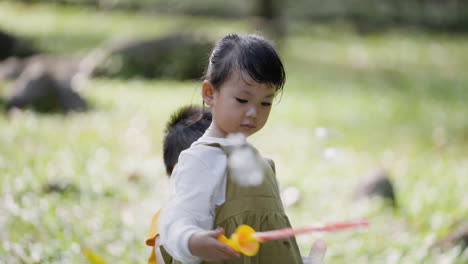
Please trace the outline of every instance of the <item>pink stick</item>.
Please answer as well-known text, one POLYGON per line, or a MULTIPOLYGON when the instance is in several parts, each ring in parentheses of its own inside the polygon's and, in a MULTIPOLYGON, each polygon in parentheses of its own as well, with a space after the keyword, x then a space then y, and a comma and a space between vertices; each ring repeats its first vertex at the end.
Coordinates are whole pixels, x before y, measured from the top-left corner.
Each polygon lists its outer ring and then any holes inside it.
POLYGON ((322 224, 310 225, 294 229, 292 228, 288 228, 282 229, 263 232, 257 232, 251 235, 253 236, 262 242, 270 240, 275 240, 290 237, 301 234, 313 232, 323 232, 336 231, 364 226, 368 226, 369 222, 365 219, 360 220, 347 221, 331 223, 327 224, 322 224))

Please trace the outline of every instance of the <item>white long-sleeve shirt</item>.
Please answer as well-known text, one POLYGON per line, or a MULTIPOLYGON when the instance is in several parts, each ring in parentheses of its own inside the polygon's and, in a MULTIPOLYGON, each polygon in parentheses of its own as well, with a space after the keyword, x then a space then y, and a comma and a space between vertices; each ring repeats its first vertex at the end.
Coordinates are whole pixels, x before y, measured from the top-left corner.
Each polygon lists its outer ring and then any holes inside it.
POLYGON ((227 158, 224 151, 220 148, 199 144, 202 143, 218 143, 225 146, 233 144, 227 139, 202 136, 198 141, 194 143, 191 147, 180 154, 178 162, 171 176, 171 184, 175 193, 172 199, 162 210, 161 217, 159 221, 161 243, 169 254, 177 260, 184 263, 193 264, 201 262, 201 259, 193 255, 190 251, 188 246, 188 242, 190 238, 195 232, 205 230, 211 230, 213 226, 216 208, 224 203, 225 199, 227 158))

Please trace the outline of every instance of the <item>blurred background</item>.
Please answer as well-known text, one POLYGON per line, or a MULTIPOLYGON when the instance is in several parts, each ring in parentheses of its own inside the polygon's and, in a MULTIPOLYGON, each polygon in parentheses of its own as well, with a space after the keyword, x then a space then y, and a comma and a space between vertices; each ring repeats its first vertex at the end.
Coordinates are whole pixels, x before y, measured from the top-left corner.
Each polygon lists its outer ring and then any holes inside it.
POLYGON ((162 159, 162 140, 164 127, 171 113, 186 104, 201 105, 200 82, 211 48, 216 40, 228 33, 259 33, 274 41, 284 61, 287 80, 283 95, 276 99, 268 125, 250 140, 266 155, 275 160, 286 210, 294 226, 367 217, 372 226, 357 231, 299 236, 298 241, 304 256, 315 238, 324 239, 329 244, 324 263, 468 263, 468 74, 468 0, 286 0, 229 1, 139 0, 25 0, 0 2, 0 182, 0 263, 143 263, 151 251, 144 243, 152 216, 164 203, 168 181, 162 159))

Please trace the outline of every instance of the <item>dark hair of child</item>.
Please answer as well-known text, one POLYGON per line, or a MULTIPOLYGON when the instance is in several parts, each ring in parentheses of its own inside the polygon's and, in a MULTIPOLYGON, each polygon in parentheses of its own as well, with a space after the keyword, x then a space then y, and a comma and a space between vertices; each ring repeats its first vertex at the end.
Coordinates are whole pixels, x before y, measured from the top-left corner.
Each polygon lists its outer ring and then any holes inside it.
POLYGON ((240 35, 233 33, 225 36, 217 42, 211 54, 206 72, 205 79, 208 81, 217 89, 228 79, 230 74, 235 70, 239 70, 241 73, 246 74, 253 80, 258 83, 266 83, 275 87, 275 93, 282 91, 286 77, 284 68, 280 58, 273 46, 269 41, 255 34, 240 35))
POLYGON ((212 120, 212 115, 209 109, 195 106, 186 106, 181 108, 171 116, 166 126, 163 142, 163 156, 167 175, 170 177, 174 168, 178 161, 178 157, 182 151, 190 147, 192 143, 199 139, 210 125, 212 120))

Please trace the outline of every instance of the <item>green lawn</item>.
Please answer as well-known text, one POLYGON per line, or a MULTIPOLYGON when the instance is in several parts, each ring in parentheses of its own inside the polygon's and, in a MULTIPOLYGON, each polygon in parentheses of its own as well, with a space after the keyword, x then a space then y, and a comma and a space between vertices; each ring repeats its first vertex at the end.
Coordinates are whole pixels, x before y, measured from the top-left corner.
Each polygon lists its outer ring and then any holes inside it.
MULTIPOLYGON (((320 237, 328 242, 327 263, 467 263, 468 249, 463 253, 457 248, 445 253, 431 252, 428 247, 461 221, 468 219, 468 87, 468 37, 396 29, 378 34, 360 35, 344 25, 320 25, 292 24, 290 34, 281 47, 288 75, 283 97, 273 109, 268 125, 251 139, 265 155, 274 158, 282 186, 296 186, 301 192, 301 203, 287 209, 294 226, 315 222, 367 217, 371 222, 370 228, 356 232, 299 236, 298 240, 303 251, 307 251, 313 239, 320 237), (372 168, 385 168, 395 182, 400 210, 390 210, 379 200, 357 202, 349 198, 360 179, 372 168), (325 127, 328 137, 317 136, 325 127)), ((87 263, 82 250, 88 248, 111 263, 144 263, 149 251, 144 242, 151 216, 163 203, 167 184, 162 161, 162 131, 169 114, 184 104, 200 104, 199 82, 95 79, 84 88, 83 95, 93 104, 93 111, 68 115, 41 115, 27 111, 0 119, 0 263, 87 263), (52 182, 61 182, 69 187, 63 192, 47 192, 46 185, 52 182)), ((0 28, 35 40, 43 51, 56 54, 84 53, 110 39, 121 37, 136 38, 162 34, 190 26, 213 39, 231 31, 247 32, 250 28, 245 22, 178 16, 148 16, 121 12, 117 13, 44 5, 23 5, 10 2, 0 2, 0 28)), ((0 84, 0 93, 8 93, 7 83, 0 84)))

